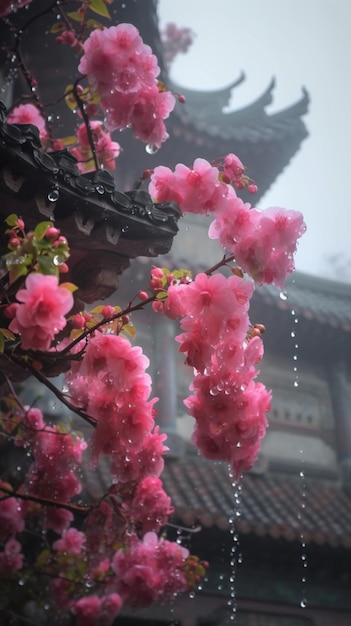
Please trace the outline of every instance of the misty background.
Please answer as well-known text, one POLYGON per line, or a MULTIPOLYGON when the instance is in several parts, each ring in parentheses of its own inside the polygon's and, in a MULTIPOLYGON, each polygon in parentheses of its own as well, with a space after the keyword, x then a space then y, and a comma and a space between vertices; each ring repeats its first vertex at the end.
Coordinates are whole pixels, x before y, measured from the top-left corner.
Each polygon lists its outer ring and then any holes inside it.
POLYGON ((300 242, 296 258, 296 269, 307 273, 351 282, 351 215, 348 196, 350 174, 351 130, 350 116, 351 100, 350 69, 350 47, 351 3, 345 1, 321 0, 248 0, 244 3, 233 0, 222 0, 219 4, 204 0, 201 4, 185 0, 159 0, 158 10, 161 30, 168 21, 191 28, 195 34, 194 43, 186 54, 179 54, 171 66, 171 77, 177 83, 187 88, 214 90, 228 85, 244 71, 247 79, 233 91, 230 110, 239 109, 253 102, 265 91, 274 76, 276 80, 272 104, 266 108, 266 112, 275 112, 288 107, 300 99, 303 86, 307 89, 310 98, 309 113, 303 118, 309 134, 298 152, 259 203, 258 207, 280 206, 301 211, 304 215, 308 230, 300 242))

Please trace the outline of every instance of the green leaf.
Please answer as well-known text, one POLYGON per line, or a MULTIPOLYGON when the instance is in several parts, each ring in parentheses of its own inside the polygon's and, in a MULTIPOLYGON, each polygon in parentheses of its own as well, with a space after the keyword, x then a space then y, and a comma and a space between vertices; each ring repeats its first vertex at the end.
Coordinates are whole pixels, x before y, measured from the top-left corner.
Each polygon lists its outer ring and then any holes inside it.
POLYGON ((99 15, 110 19, 110 14, 103 0, 90 0, 89 4, 89 8, 94 12, 99 15))
POLYGON ((73 293, 77 290, 78 290, 78 288, 74 283, 66 282, 65 282, 60 284, 60 288, 64 288, 73 293))
POLYGON ((6 224, 11 227, 16 226, 18 221, 18 216, 15 214, 10 214, 5 220, 6 224))
POLYGON ((41 273, 45 275, 57 275, 58 271, 58 268, 54 265, 53 261, 50 257, 46 256, 39 256, 38 259, 38 263, 41 273))
POLYGON ((48 228, 52 226, 52 222, 47 221, 45 222, 41 222, 36 226, 34 231, 34 235, 37 240, 39 240, 43 239, 48 228))
POLYGON ((57 22, 52 25, 50 29, 50 33, 55 34, 56 34, 63 31, 65 28, 65 26, 62 21, 61 22, 57 22))
POLYGON ((102 24, 97 21, 98 20, 92 19, 88 19, 86 23, 86 27, 90 29, 102 29, 102 24))
POLYGON ((78 22, 82 22, 84 17, 83 13, 77 12, 68 12, 67 14, 69 18, 73 20, 78 22))
POLYGON ((136 331, 135 326, 131 323, 130 323, 123 326, 122 331, 128 335, 133 338, 135 338, 136 334, 136 331))
MULTIPOLYGON (((60 139, 64 146, 70 146, 76 143, 77 142, 77 138, 74 134, 73 136, 68 136, 60 139)), ((75 100, 75 104, 76 106, 76 102, 75 100)))

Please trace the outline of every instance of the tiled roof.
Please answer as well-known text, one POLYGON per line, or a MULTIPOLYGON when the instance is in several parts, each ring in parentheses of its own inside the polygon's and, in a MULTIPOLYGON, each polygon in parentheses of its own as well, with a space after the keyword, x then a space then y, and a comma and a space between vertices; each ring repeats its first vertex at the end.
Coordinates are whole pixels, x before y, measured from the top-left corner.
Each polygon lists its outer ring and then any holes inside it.
MULTIPOLYGON (((296 476, 273 473, 247 473, 243 478, 239 493, 230 476, 227 464, 208 461, 194 454, 187 454, 181 459, 167 459, 164 471, 161 477, 166 491, 171 498, 175 511, 175 519, 186 526, 199 525, 205 527, 216 527, 220 530, 227 531, 231 524, 230 519, 234 519, 235 529, 240 533, 291 541, 300 541, 336 547, 351 548, 351 498, 336 483, 300 476, 298 471, 296 476)), ((85 466, 83 480, 87 492, 94 499, 101 497, 105 492, 110 480, 107 463, 102 462, 96 470, 92 471, 85 466)))
POLYGON ((228 112, 223 111, 224 107, 228 105, 232 90, 245 79, 242 74, 239 80, 224 88, 213 91, 197 91, 184 88, 171 82, 172 90, 182 93, 186 99, 186 105, 177 107, 178 114, 185 124, 191 122, 203 133, 229 140, 246 141, 252 143, 270 141, 284 138, 298 128, 304 128, 300 118, 307 113, 309 101, 310 100, 305 89, 300 100, 280 112, 269 114, 264 109, 273 102, 274 78, 263 94, 256 99, 253 103, 243 108, 228 112))
POLYGON ((171 496, 177 518, 186 525, 199 524, 207 527, 212 526, 225 530, 230 526, 229 520, 234 517, 237 531, 246 534, 251 533, 261 536, 269 536, 273 538, 311 542, 351 548, 351 498, 336 485, 305 477, 247 473, 243 479, 239 498, 240 504, 236 504, 235 488, 226 464, 209 462, 194 455, 186 457, 186 462, 179 460, 168 460, 162 478, 166 491, 171 496))
MULTIPOLYGON (((232 89, 243 80, 237 82, 215 92, 188 90, 167 81, 173 91, 183 93, 186 98, 185 104, 177 104, 174 113, 169 122, 169 153, 166 145, 162 149, 168 166, 173 167, 175 163, 184 161, 184 142, 187 146, 187 164, 191 163, 195 157, 201 156, 211 161, 228 152, 235 152, 248 168, 248 175, 253 176, 258 186, 256 201, 265 193, 272 183, 281 173, 299 149, 308 132, 302 118, 308 111, 309 97, 304 89, 301 98, 294 104, 277 113, 267 113, 265 109, 273 100, 274 79, 264 93, 251 104, 241 109, 226 112, 222 109, 228 104, 232 89), (175 140, 178 136, 180 143, 180 154, 175 140)), ((252 201, 252 197, 243 190, 242 196, 245 201, 252 201)))
POLYGON ((297 315, 309 320, 313 320, 348 332, 351 331, 351 285, 296 272, 286 282, 286 294, 288 298, 282 300, 279 291, 273 285, 264 285, 257 289, 254 296, 255 300, 264 302, 268 305, 272 305, 282 310, 295 311, 297 315))
POLYGON ((279 351, 292 348, 292 342, 298 340, 300 356, 307 355, 312 358, 331 360, 332 355, 337 355, 349 361, 351 353, 351 285, 295 272, 286 283, 287 300, 274 286, 264 285, 256 289, 252 300, 250 317, 253 322, 265 324, 267 331, 264 336, 264 342, 266 346, 279 351))

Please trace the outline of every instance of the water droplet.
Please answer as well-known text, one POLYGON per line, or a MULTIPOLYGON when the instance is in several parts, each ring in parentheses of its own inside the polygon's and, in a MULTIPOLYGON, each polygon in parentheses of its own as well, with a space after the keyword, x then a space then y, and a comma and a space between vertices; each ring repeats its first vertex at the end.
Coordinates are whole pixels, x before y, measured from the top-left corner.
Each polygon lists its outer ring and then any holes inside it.
POLYGON ((151 155, 156 154, 158 152, 158 148, 157 147, 153 145, 147 144, 145 148, 146 152, 151 155))
POLYGON ((58 189, 52 189, 54 190, 50 191, 47 197, 50 202, 56 202, 59 198, 59 193, 58 189))
POLYGON ((97 185, 95 188, 97 193, 101 195, 104 194, 105 190, 104 186, 102 185, 97 185))
POLYGON ((123 233, 127 232, 129 227, 127 226, 125 226, 121 228, 121 232, 123 233))
POLYGON ((288 295, 286 291, 281 291, 283 292, 280 292, 279 296, 281 300, 286 301, 288 299, 288 295))
POLYGON ((306 598, 302 598, 301 602, 300 603, 300 607, 302 608, 306 608, 307 606, 307 602, 306 598))

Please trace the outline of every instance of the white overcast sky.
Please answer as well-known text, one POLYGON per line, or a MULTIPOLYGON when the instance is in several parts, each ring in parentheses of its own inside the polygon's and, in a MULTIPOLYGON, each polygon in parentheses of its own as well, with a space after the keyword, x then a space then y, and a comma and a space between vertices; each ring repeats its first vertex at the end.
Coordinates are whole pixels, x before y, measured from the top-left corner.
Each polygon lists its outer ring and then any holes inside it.
MULTIPOLYGON (((259 204, 261 208, 275 205, 300 210, 304 214, 308 230, 301 241, 296 258, 296 269, 313 274, 330 276, 327 260, 331 255, 341 255, 341 265, 346 264, 351 279, 351 216, 349 194, 351 174, 351 75, 350 71, 351 49, 351 0, 245 0, 222 0, 216 3, 211 0, 159 0, 159 14, 161 26, 172 20, 180 26, 190 26, 196 33, 194 44, 187 54, 178 56, 172 68, 172 78, 182 86, 197 89, 215 89, 225 86, 238 77, 242 69, 247 77, 245 83, 235 90, 231 108, 239 108, 251 102, 265 90, 273 75, 276 79, 273 104, 266 111, 278 111, 300 99, 302 86, 307 88, 311 100, 309 114, 304 117, 309 133, 300 150, 259 204)), ((342 280, 345 274, 340 270, 336 277, 342 280)))

